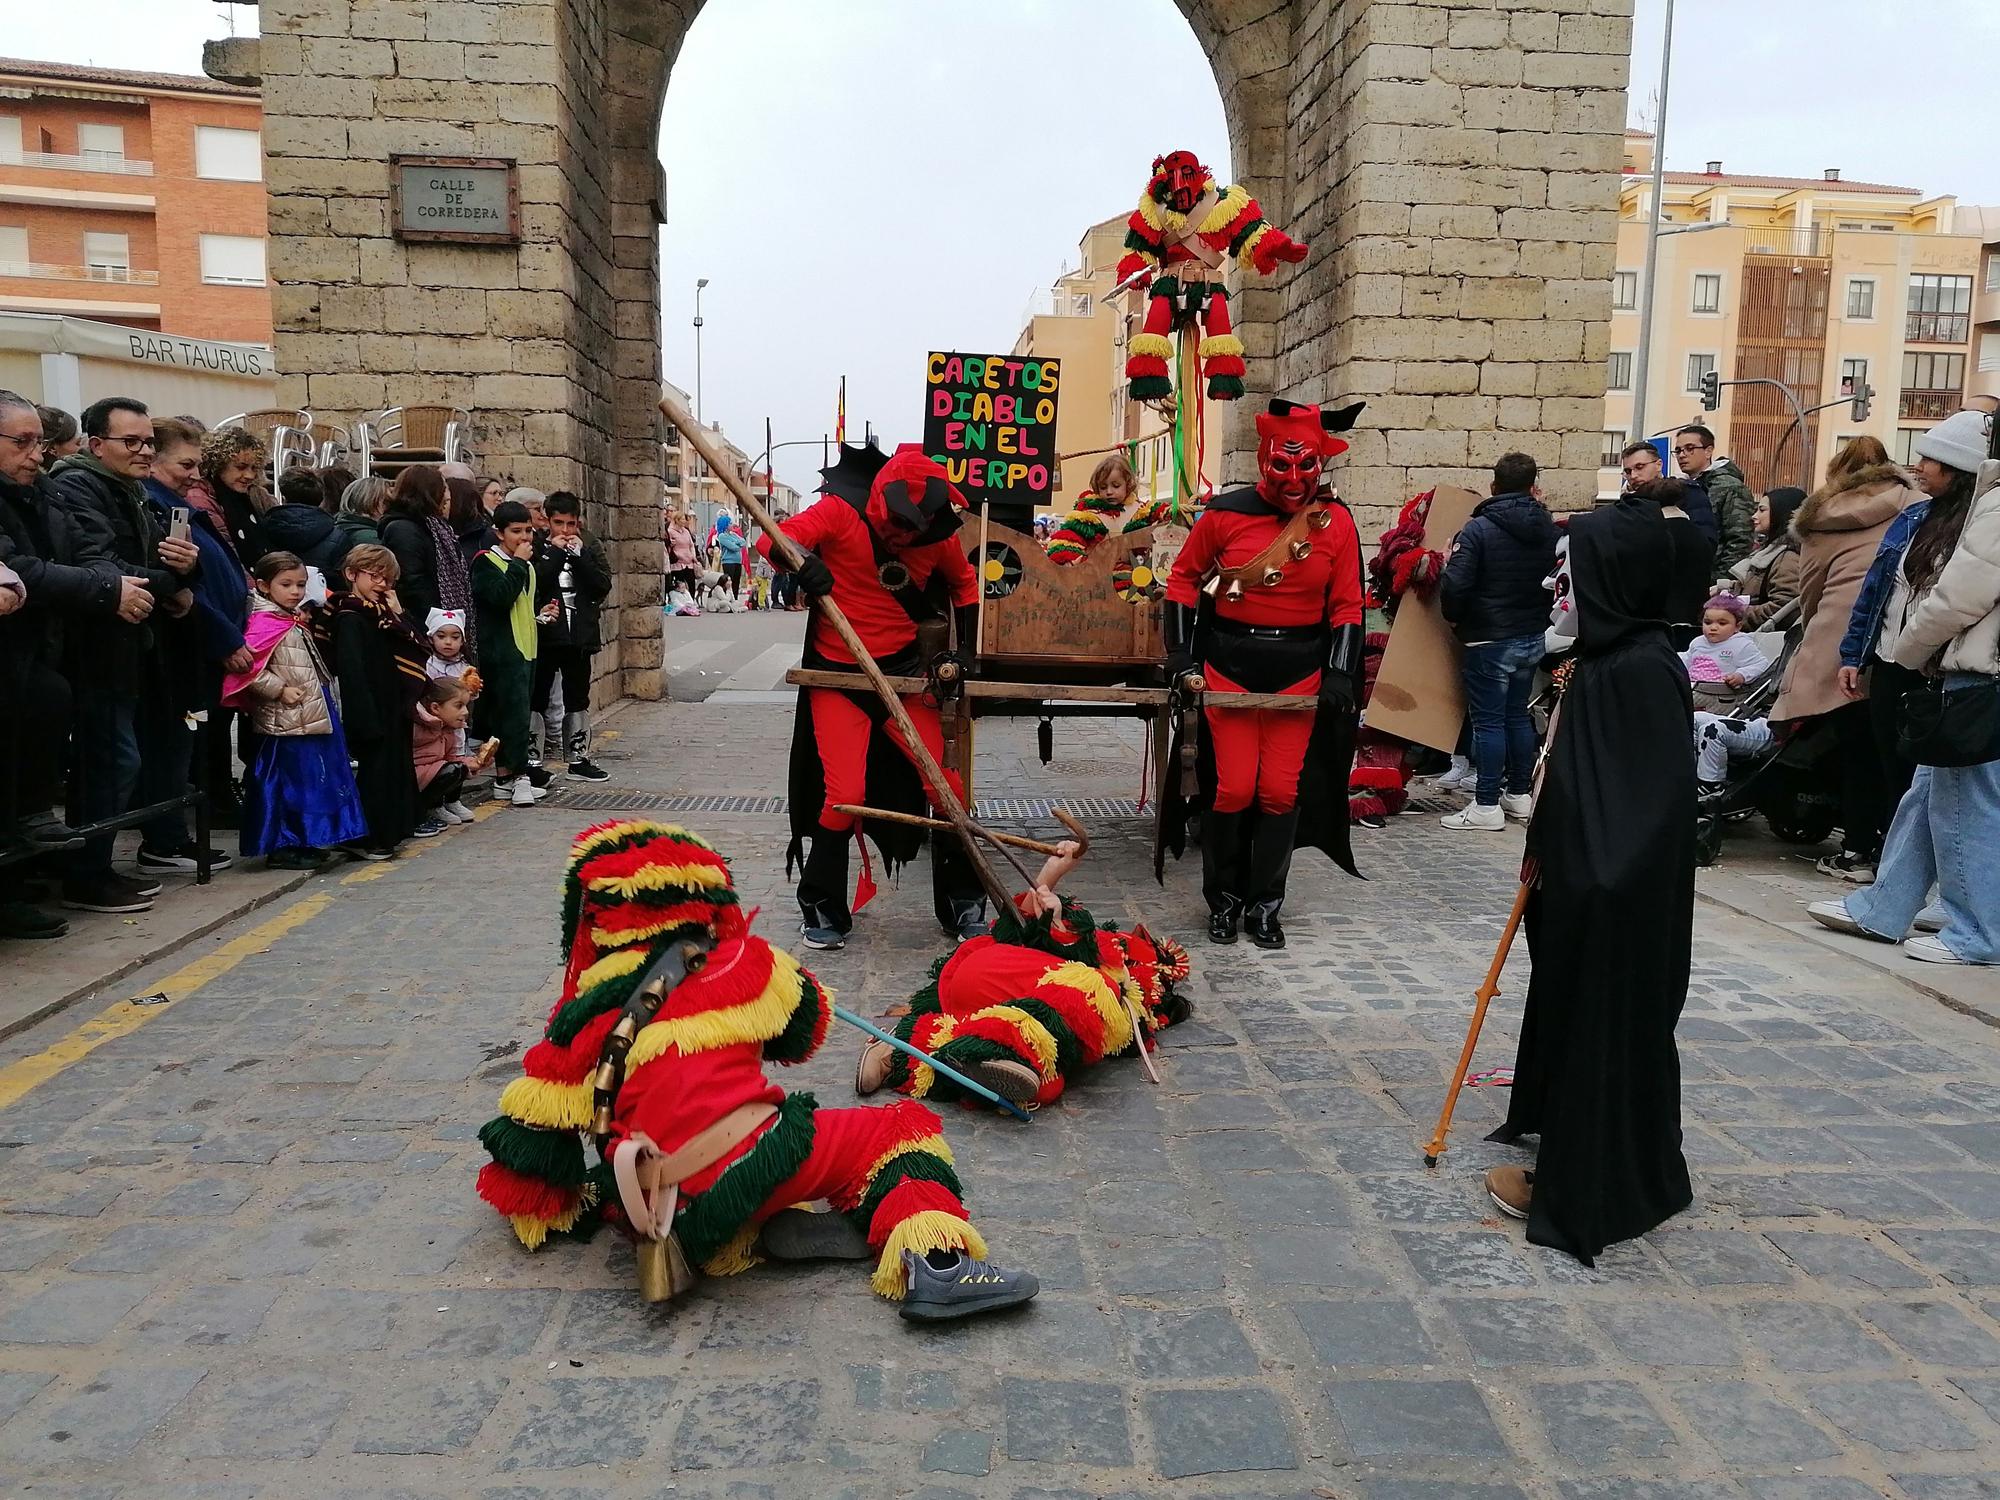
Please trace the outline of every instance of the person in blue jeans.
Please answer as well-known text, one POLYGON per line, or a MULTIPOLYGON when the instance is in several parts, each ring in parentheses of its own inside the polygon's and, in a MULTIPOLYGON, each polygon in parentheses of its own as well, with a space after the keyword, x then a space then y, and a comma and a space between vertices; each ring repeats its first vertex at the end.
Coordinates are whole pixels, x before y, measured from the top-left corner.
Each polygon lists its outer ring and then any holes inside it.
POLYGON ((1463 645, 1462 670, 1477 780, 1473 804, 1441 820, 1447 829, 1498 831, 1509 816, 1526 819, 1538 742, 1528 712, 1535 671, 1544 654, 1551 597, 1545 583, 1555 566, 1557 530, 1537 488, 1538 466, 1528 454, 1508 453, 1494 465, 1490 497, 1480 504, 1455 539, 1440 584, 1440 607, 1463 645))
POLYGON ((733 600, 741 596, 745 537, 731 513, 722 510, 716 517, 712 544, 719 555, 721 567, 733 600))
MULTIPOLYGON (((1879 619, 1879 649, 1886 659, 1911 672, 1937 673, 1946 692, 1988 690, 2000 672, 2000 460, 1987 460, 1992 416, 1965 410, 1914 440, 1914 473, 1930 502, 1881 600, 1859 599, 1855 608, 1879 619)), ((2000 965, 2000 743, 1988 747, 1994 758, 1968 766, 1920 766, 1896 810, 1872 884, 1838 901, 1812 903, 1807 910, 1814 919, 1835 930, 1889 942, 1905 942, 1935 884, 1942 923, 1936 935, 1908 937, 1906 956, 1937 964, 2000 965)))

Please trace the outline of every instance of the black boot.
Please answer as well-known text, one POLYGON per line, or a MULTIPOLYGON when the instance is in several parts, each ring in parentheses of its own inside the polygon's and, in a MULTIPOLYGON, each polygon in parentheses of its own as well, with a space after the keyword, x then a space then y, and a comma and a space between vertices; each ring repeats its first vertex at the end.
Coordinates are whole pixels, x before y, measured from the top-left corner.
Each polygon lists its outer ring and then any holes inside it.
POLYGON ((1211 943, 1226 945, 1237 942, 1238 922, 1243 909, 1241 866, 1242 828, 1246 815, 1243 811, 1224 813, 1209 809, 1202 817, 1203 892, 1211 913, 1208 934, 1211 943))
POLYGON ((934 914, 948 936, 960 941, 986 934, 989 925, 985 898, 969 857, 956 834, 939 830, 931 835, 934 914))
POLYGON ((1244 915, 1244 930, 1252 942, 1263 949, 1282 949, 1287 943, 1278 918, 1284 899, 1299 817, 1296 809, 1280 814, 1263 813, 1259 818, 1248 857, 1250 900, 1244 915))
POLYGON ((852 924, 846 891, 848 842, 853 835, 820 827, 809 838, 809 848, 796 890, 802 913, 802 930, 805 946, 826 951, 839 951, 852 924))

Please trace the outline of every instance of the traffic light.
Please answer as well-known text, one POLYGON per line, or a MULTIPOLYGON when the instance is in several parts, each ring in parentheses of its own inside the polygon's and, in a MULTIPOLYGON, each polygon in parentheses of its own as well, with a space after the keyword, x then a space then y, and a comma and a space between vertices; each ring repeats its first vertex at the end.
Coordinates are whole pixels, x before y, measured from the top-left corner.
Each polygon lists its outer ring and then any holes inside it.
POLYGON ((1701 403, 1703 411, 1716 411, 1720 406, 1720 379, 1719 372, 1711 370, 1702 375, 1700 381, 1700 395, 1701 403))
POLYGON ((1851 407, 1851 420, 1856 423, 1864 423, 1869 419, 1871 400, 1874 393, 1872 385, 1863 382, 1853 391, 1851 407))

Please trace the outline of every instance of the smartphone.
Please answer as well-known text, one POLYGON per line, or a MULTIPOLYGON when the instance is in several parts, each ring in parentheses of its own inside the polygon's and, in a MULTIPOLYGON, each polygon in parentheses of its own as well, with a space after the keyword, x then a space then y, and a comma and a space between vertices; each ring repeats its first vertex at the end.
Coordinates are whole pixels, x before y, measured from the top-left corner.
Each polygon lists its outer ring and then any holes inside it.
POLYGON ((191 510, 185 506, 173 506, 170 510, 169 536, 174 539, 184 541, 189 539, 191 527, 191 510))

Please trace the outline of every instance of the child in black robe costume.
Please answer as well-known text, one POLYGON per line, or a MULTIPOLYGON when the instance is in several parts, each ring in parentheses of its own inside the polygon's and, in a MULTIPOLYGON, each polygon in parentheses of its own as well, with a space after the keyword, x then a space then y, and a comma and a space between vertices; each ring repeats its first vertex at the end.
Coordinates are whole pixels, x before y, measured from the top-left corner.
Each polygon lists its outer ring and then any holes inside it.
POLYGON ((1527 854, 1539 875, 1524 916, 1533 964, 1508 1120, 1490 1139, 1506 1142, 1537 1133, 1541 1144, 1533 1172, 1502 1167, 1488 1174, 1488 1190, 1501 1208, 1528 1221, 1529 1241, 1568 1252, 1588 1266, 1606 1245, 1645 1233, 1692 1202, 1692 1190, 1680 1143, 1678 1059, 1674 1036, 1689 979, 1694 895, 1695 786, 1689 681, 1669 641, 1666 618, 1675 542, 1657 504, 1630 497, 1569 521, 1569 567, 1578 625, 1576 665, 1551 735, 1544 781, 1528 833, 1527 854))

